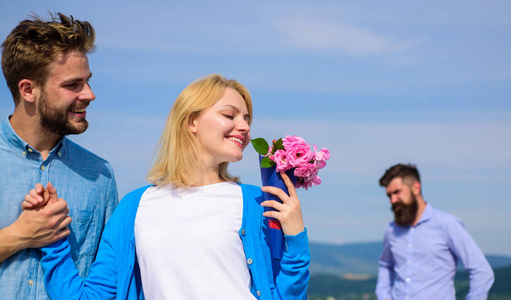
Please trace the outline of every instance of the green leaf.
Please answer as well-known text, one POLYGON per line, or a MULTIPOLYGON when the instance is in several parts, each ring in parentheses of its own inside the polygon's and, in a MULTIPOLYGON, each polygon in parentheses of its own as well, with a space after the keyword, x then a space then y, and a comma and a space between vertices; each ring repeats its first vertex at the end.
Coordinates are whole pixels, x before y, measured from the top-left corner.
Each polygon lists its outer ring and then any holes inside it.
POLYGON ((261 167, 263 168, 267 168, 271 167, 275 165, 275 161, 274 163, 273 161, 268 158, 270 157, 264 157, 261 161, 261 167))
POLYGON ((272 149, 272 154, 276 154, 274 153, 278 150, 284 150, 283 142, 282 138, 280 138, 275 142, 273 143, 274 145, 272 149))
POLYGON ((251 142, 256 152, 262 155, 267 155, 269 150, 269 146, 267 142, 262 138, 255 138, 257 139, 252 139, 251 142))

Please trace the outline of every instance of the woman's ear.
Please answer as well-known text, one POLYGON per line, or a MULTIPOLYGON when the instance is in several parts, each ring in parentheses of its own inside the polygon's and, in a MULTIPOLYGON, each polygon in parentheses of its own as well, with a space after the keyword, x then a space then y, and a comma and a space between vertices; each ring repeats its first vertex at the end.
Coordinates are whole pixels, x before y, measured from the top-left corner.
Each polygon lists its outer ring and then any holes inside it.
POLYGON ((191 133, 196 134, 198 130, 198 121, 196 117, 194 116, 193 115, 190 119, 189 125, 189 129, 191 133))

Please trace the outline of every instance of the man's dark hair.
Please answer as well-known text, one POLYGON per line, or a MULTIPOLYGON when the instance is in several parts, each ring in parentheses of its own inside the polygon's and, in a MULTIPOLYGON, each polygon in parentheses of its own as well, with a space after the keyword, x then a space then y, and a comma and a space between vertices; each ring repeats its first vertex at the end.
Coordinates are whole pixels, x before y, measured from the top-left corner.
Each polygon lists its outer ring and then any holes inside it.
POLYGON ((409 185, 415 181, 420 183, 420 176, 418 171, 415 165, 409 164, 398 164, 393 166, 386 170, 385 174, 383 175, 379 181, 380 186, 387 187, 391 181, 395 178, 400 178, 404 181, 409 185))

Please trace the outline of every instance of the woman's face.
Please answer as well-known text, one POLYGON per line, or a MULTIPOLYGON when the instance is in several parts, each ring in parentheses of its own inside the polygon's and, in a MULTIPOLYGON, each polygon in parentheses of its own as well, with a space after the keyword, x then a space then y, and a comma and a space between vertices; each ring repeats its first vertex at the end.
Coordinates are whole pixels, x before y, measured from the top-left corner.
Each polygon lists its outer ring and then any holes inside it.
POLYGON ((235 162, 241 160, 243 151, 250 141, 250 134, 249 115, 245 100, 238 92, 230 88, 226 88, 221 98, 212 106, 201 113, 192 123, 189 128, 191 132, 195 134, 202 148, 201 153, 202 158, 215 165, 225 162, 235 162))

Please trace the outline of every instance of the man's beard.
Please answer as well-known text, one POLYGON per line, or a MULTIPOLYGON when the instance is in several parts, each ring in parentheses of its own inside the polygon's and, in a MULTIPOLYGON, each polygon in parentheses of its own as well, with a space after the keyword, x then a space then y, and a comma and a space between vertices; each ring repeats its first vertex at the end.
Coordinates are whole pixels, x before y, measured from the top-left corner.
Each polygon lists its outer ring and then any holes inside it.
POLYGON ((391 208, 394 213, 395 218, 394 221, 398 226, 409 226, 413 224, 417 215, 418 207, 418 203, 416 198, 414 194, 410 192, 411 198, 411 203, 407 204, 400 202, 393 203, 391 208))
POLYGON ((40 115, 40 125, 52 133, 62 136, 72 134, 79 134, 84 132, 88 127, 88 123, 86 119, 82 119, 78 125, 74 125, 67 119, 68 110, 56 106, 52 106, 45 93, 41 93, 41 97, 38 106, 38 111, 40 115))

